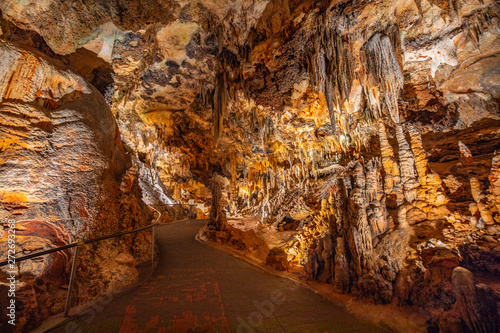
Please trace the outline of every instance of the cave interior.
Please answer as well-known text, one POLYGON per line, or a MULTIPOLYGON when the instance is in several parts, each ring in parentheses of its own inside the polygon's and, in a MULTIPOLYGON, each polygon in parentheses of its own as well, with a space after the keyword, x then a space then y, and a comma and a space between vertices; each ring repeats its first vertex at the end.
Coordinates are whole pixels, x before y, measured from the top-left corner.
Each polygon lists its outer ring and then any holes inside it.
MULTIPOLYGON (((395 331, 500 333, 500 5, 497 0, 126 0, 1 0, 0 11, 0 258, 8 260, 9 230, 15 230, 15 250, 18 257, 106 235, 147 226, 157 219, 163 225, 180 219, 207 220, 196 238, 274 272, 290 277, 341 300, 367 306, 357 312, 400 312, 407 322, 385 316, 385 324, 395 331)), ((72 303, 80 306, 138 283, 142 266, 150 260, 151 231, 147 230, 80 247, 72 303)), ((16 264, 16 331, 28 332, 64 310, 75 249, 68 249, 16 264)), ((12 270, 5 266, 0 269, 1 330, 8 332, 8 278, 12 270)))

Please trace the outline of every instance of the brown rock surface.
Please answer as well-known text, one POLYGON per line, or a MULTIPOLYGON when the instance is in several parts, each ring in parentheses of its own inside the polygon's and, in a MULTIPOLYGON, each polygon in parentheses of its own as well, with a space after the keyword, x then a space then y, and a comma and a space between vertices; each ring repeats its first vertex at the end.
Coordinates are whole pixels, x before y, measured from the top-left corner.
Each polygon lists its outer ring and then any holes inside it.
MULTIPOLYGON (((21 255, 65 245, 79 240, 147 224, 149 220, 147 210, 136 198, 136 192, 119 197, 119 181, 129 161, 126 157, 115 121, 105 101, 95 88, 57 62, 4 41, 0 41, 0 55, 7 61, 2 62, 0 125, 2 148, 0 159, 0 196, 2 204, 0 215, 2 220, 12 219, 16 221, 17 234, 16 243, 17 252, 21 255)), ((27 330, 44 317, 61 311, 66 291, 60 288, 67 283, 72 251, 66 250, 56 254, 22 262, 19 266, 19 278, 23 283, 17 294, 18 301, 28 305, 18 313, 20 326, 27 330)), ((140 248, 146 246, 145 242, 134 249, 133 244, 138 241, 136 237, 131 237, 91 251, 83 250, 80 260, 86 262, 86 274, 99 275, 98 279, 88 280, 80 273, 78 277, 78 302, 86 300, 118 290, 133 283, 137 273, 134 267, 117 261, 112 268, 101 259, 121 250, 123 255, 134 256, 141 261, 146 259, 148 251, 140 248)), ((1 253, 6 253, 7 229, 2 229, 1 253)))
MULTIPOLYGON (((500 145, 499 94, 499 3, 493 0, 449 1, 378 0, 374 1, 173 1, 28 1, 1 2, 0 131, 0 184, 3 218, 16 215, 27 236, 22 245, 29 251, 73 241, 76 236, 89 236, 144 224, 149 216, 139 198, 150 204, 195 203, 194 214, 209 218, 208 238, 234 247, 269 264, 335 286, 337 290, 379 303, 396 303, 422 309, 429 320, 429 329, 484 331, 477 318, 491 318, 484 305, 492 307, 489 288, 476 283, 460 266, 497 280, 500 229, 499 158, 500 145), (227 223, 233 216, 243 219, 242 225, 227 223)), ((109 245, 113 250, 90 248, 84 255, 105 258, 96 270, 84 266, 80 273, 90 279, 107 278, 121 270, 133 277, 129 252, 138 262, 148 236, 142 235, 109 245), (120 260, 106 258, 108 252, 120 260)), ((53 276, 66 274, 69 252, 53 260, 53 276)), ((180 215, 182 208, 163 208, 166 220, 180 215)), ((22 267, 23 271, 44 272, 45 262, 22 267)), ((98 292, 83 287, 80 295, 98 292)), ((111 283, 95 287, 108 291, 111 283)))

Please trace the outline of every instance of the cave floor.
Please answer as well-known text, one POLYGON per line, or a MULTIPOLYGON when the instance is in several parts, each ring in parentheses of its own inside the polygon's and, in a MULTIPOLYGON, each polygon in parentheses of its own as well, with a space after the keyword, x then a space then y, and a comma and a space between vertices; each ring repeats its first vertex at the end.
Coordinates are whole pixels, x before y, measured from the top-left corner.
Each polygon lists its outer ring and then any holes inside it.
POLYGON ((336 305, 308 289, 290 280, 267 273, 227 253, 200 243, 195 240, 195 235, 206 221, 199 220, 174 223, 157 228, 157 241, 160 252, 160 260, 154 273, 145 283, 128 293, 118 296, 102 308, 94 307, 90 313, 49 332, 118 332, 122 333, 155 332, 235 332, 241 333, 258 332, 387 332, 387 330, 376 325, 359 319, 349 313, 341 306, 336 305))

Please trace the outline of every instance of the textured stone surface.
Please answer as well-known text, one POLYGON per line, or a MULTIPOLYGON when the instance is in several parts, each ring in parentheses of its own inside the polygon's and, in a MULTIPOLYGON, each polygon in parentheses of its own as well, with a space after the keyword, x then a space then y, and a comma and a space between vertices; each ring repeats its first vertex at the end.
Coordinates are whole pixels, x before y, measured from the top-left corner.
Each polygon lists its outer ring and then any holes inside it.
POLYGON ((157 269, 151 279, 135 290, 126 294, 99 304, 94 313, 76 319, 49 332, 64 332, 78 329, 89 332, 110 331, 163 330, 169 332, 201 331, 210 332, 243 332, 252 330, 263 332, 302 332, 308 330, 316 332, 328 330, 352 330, 376 332, 387 332, 387 329, 354 316, 341 306, 336 305, 305 287, 291 280, 267 273, 224 252, 199 243, 193 238, 204 222, 191 220, 172 224, 158 228, 158 243, 163 254, 157 269))
MULTIPOLYGON (((50 158, 52 153, 43 149, 52 120, 46 110, 72 104, 96 94, 92 83, 110 106, 121 133, 125 151, 132 155, 133 165, 121 165, 114 181, 119 186, 105 191, 104 198, 137 195, 136 179, 147 202, 158 204, 195 200, 197 215, 207 214, 212 201, 211 221, 219 230, 224 216, 236 215, 260 222, 222 231, 216 238, 252 255, 255 243, 269 263, 312 279, 335 285, 335 289, 378 303, 396 303, 423 309, 430 329, 456 330, 455 316, 465 309, 465 301, 456 301, 451 273, 456 266, 466 266, 474 275, 486 273, 497 279, 500 209, 498 190, 499 111, 499 4, 495 0, 451 1, 378 0, 374 1, 159 1, 95 2, 42 1, 3 1, 2 6, 2 38, 34 48, 67 65, 73 73, 57 74, 46 90, 39 90, 45 67, 15 55, 6 55, 2 69, 18 63, 34 72, 16 71, 16 82, 31 89, 18 100, 6 100, 2 105, 8 129, 33 120, 37 136, 24 136, 20 143, 33 138, 28 148, 50 158), (214 181, 218 182, 216 195, 211 194, 214 181)), ((78 221, 77 228, 95 216, 95 199, 84 190, 75 192, 63 205, 78 221)), ((93 178, 106 165, 121 162, 109 154, 81 160, 85 169, 72 176, 71 165, 59 163, 68 179, 93 178)), ((13 212, 22 211, 23 193, 4 194, 3 205, 13 212)), ((16 187, 27 185, 22 174, 29 166, 1 171, 16 177, 16 187)), ((129 199, 125 207, 133 212, 122 225, 135 225, 134 214, 141 210, 129 199)), ((112 126, 108 126, 103 142, 119 141, 112 126)), ((18 139, 7 136, 0 146, 7 153, 18 139)), ((92 136, 93 130, 77 132, 87 141, 97 145, 92 136)), ((2 96, 18 93, 16 89, 3 91, 2 96)), ((120 216, 118 210, 109 210, 107 216, 120 216)), ((165 209, 165 216, 175 216, 173 210, 165 209)), ((51 193, 40 183, 40 193, 51 193)), ((100 225, 89 226, 89 232, 100 229, 100 225)), ((51 185, 65 177, 50 178, 51 185)), ((51 150, 67 143, 58 141, 51 150)), ((62 114, 72 114, 67 106, 62 114)))
MULTIPOLYGON (((136 197, 137 189, 129 185, 130 194, 120 195, 119 181, 130 161, 125 155, 116 123, 106 102, 94 87, 56 61, 49 60, 45 56, 25 50, 7 42, 0 41, 0 56, 8 61, 2 62, 0 125, 2 148, 0 158, 0 199, 2 203, 0 219, 16 219, 17 235, 17 252, 21 255, 65 245, 82 239, 143 225, 149 222, 147 209, 136 197)), ((22 262, 19 266, 20 282, 17 298, 19 307, 19 326, 28 329, 41 319, 62 310, 65 292, 61 287, 67 283, 72 251, 66 250, 56 254, 22 262)), ((110 242, 107 246, 95 247, 90 245, 82 250, 80 268, 77 283, 77 303, 129 286, 138 277, 134 265, 113 258, 134 255, 140 261, 147 259, 147 238, 140 241, 141 236, 110 242)), ((6 253, 7 229, 2 229, 1 243, 2 253, 6 253)))

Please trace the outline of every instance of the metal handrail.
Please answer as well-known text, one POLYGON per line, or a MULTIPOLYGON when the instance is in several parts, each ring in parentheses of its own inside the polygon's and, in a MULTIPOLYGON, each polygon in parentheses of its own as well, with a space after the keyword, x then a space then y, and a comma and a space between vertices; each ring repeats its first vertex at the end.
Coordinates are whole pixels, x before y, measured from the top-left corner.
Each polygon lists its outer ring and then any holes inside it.
MULTIPOLYGON (((79 245, 88 244, 100 241, 107 239, 114 238, 124 235, 137 232, 148 229, 156 225, 156 220, 155 223, 149 225, 144 227, 128 231, 124 231, 88 240, 85 240, 81 242, 76 242, 59 247, 26 255, 18 258, 14 258, 16 263, 21 262, 25 260, 34 258, 48 254, 72 248, 79 245)), ((0 267, 5 266, 9 264, 9 260, 0 262, 0 267)))
POLYGON ((2 267, 11 264, 15 264, 22 261, 65 250, 71 248, 76 247, 75 253, 74 253, 72 266, 65 307, 64 316, 67 317, 70 309, 71 297, 72 288, 75 280, 78 261, 78 256, 81 246, 108 239, 119 237, 125 235, 142 231, 148 229, 152 228, 151 247, 151 266, 154 262, 155 231, 154 227, 157 225, 162 214, 156 209, 150 205, 147 205, 159 214, 154 223, 147 226, 127 231, 124 231, 87 240, 79 241, 59 247, 26 255, 18 258, 14 258, 14 260, 7 260, 0 263, 0 267, 2 267))

